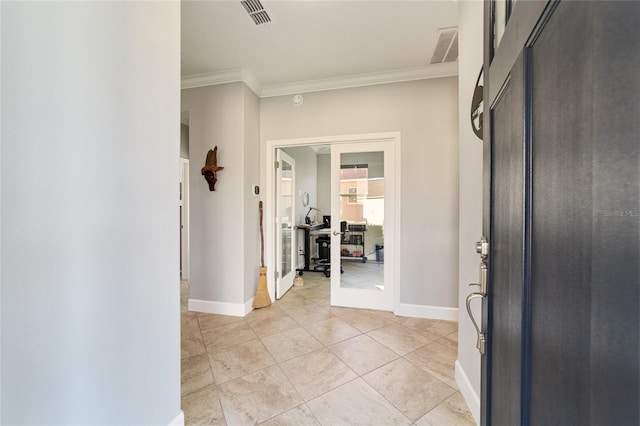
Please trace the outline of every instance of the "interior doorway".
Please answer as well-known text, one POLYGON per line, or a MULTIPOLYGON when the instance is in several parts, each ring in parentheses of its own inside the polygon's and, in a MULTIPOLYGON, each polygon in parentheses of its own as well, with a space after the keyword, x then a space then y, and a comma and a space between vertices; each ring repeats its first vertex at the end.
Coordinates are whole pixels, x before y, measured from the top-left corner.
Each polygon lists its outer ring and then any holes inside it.
POLYGON ((189 196, 189 160, 184 158, 180 158, 180 172, 179 195, 180 217, 180 274, 181 280, 189 280, 189 196))
POLYGON ((180 243, 180 277, 181 281, 188 281, 190 278, 190 267, 189 236, 190 232, 189 225, 189 113, 184 111, 181 115, 180 155, 179 162, 180 160, 179 201, 179 221, 180 243))
MULTIPOLYGON (((399 232, 399 165, 400 133, 389 133, 268 141, 266 160, 268 165, 274 165, 278 152, 284 151, 296 161, 296 183, 292 192, 292 203, 297 213, 293 216, 294 250, 294 263, 299 275, 327 277, 327 286, 331 287, 333 305, 393 311, 397 304, 398 270, 395 264, 399 232), (332 162, 332 151, 340 152, 345 164, 332 162), (332 173, 346 173, 342 183, 332 181, 332 173), (350 184, 357 190, 350 196, 344 187, 350 184), (360 167, 355 173, 368 173, 366 177, 351 176, 356 166, 360 167), (391 198, 384 202, 389 193, 391 198)), ((278 177, 275 169, 270 167, 266 180, 266 201, 271 208, 265 208, 266 223, 275 223, 279 214, 276 208, 278 177)), ((275 224, 266 231, 266 260, 276 275, 276 282, 279 272, 277 255, 282 247, 275 224)), ((278 298, 283 295, 270 283, 270 293, 278 298)))

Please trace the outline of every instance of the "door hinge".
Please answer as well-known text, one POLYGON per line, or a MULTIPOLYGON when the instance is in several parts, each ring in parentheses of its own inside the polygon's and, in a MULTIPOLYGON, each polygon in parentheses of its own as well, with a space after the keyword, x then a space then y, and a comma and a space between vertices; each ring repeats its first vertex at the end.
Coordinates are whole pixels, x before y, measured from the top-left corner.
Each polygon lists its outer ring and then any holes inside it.
POLYGON ((278 280, 280 277, 280 272, 278 271, 274 271, 274 280, 278 280))
POLYGON ((277 169, 279 168, 279 161, 275 161, 274 164, 274 168, 277 169))

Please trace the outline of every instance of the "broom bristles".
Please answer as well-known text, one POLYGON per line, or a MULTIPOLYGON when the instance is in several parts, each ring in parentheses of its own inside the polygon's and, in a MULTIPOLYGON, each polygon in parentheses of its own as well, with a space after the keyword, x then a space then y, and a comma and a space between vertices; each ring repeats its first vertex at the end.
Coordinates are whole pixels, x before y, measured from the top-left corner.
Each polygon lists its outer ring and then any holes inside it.
POLYGON ((269 294, 267 284, 266 267, 260 267, 260 275, 258 283, 258 288, 253 304, 253 308, 260 308, 268 306, 272 303, 269 294))

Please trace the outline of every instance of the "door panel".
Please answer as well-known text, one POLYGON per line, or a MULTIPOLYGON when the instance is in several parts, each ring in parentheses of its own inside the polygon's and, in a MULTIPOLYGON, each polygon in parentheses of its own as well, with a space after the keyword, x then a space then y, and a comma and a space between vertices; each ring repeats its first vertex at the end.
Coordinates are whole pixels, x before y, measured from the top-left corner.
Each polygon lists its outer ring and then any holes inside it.
POLYGON ((491 374, 495 389, 491 397, 492 406, 505 406, 496 412, 492 419, 495 424, 514 425, 520 422, 521 352, 521 335, 523 292, 523 232, 524 146, 523 141, 524 89, 523 60, 521 56, 514 67, 509 80, 497 103, 491 110, 493 125, 493 175, 494 196, 492 201, 493 219, 492 251, 495 259, 493 263, 494 278, 491 286, 492 296, 492 338, 491 343, 493 350, 491 374))
MULTIPOLYGON (((640 221, 640 78, 640 51, 637 47, 637 29, 640 25, 640 2, 559 2, 531 8, 528 2, 516 2, 512 16, 517 28, 508 23, 493 62, 485 55, 485 105, 493 105, 485 136, 485 235, 490 235, 490 281, 483 319, 487 332, 487 353, 483 361, 482 424, 578 424, 583 425, 640 424, 640 221), (505 58, 519 57, 508 76, 504 72, 505 58)), ((491 22, 484 31, 491 32, 491 22)))
POLYGON ((589 392, 590 295, 592 198, 592 136, 590 119, 593 75, 589 66, 591 46, 587 23, 592 19, 590 7, 560 5, 548 22, 532 49, 532 157, 533 171, 531 330, 531 400, 532 424, 589 424, 589 392), (571 395, 572 404, 566 404, 566 395, 571 395), (573 54, 567 55, 568 48, 573 54))
POLYGON ((640 410, 637 405, 640 400, 640 345, 638 341, 640 334, 640 219, 639 215, 640 203, 640 81, 638 77, 640 68, 640 51, 638 47, 638 29, 640 25, 640 6, 637 2, 626 6, 612 8, 600 3, 593 5, 593 15, 599 17, 594 26, 593 45, 594 55, 603 59, 594 63, 593 106, 593 210, 595 214, 593 225, 591 295, 591 346, 590 350, 591 380, 599 385, 591 389, 590 414, 593 424, 640 424, 640 410))
POLYGON ((636 40, 625 36, 637 32, 639 7, 568 4, 558 8, 533 47, 533 199, 533 241, 531 410, 538 415, 532 424, 547 424, 552 421, 567 424, 589 424, 600 417, 600 424, 638 424, 638 258, 638 187, 640 112, 637 103, 639 92, 638 79, 630 76, 637 74, 638 57, 636 40), (572 404, 566 404, 565 395, 571 395, 572 404), (576 53, 567 58, 567 48, 576 53), (617 209, 623 216, 614 216, 617 209), (568 302, 576 308, 567 309, 568 302), (617 67, 610 66, 617 59, 617 67))

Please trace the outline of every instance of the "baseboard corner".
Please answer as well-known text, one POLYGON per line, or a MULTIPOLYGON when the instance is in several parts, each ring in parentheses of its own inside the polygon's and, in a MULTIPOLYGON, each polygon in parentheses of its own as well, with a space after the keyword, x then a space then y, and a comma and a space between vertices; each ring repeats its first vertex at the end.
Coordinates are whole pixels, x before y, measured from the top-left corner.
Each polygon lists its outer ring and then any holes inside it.
POLYGON ((244 303, 235 303, 211 301, 194 299, 188 299, 188 310, 198 312, 233 316, 244 317, 252 308, 253 299, 244 303), (247 306, 249 306, 249 310, 247 311, 247 306))
POLYGON ((167 425, 169 426, 184 426, 185 424, 185 419, 183 410, 180 410, 180 411, 176 417, 167 425))

